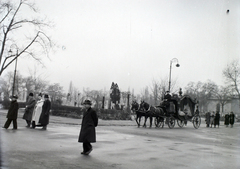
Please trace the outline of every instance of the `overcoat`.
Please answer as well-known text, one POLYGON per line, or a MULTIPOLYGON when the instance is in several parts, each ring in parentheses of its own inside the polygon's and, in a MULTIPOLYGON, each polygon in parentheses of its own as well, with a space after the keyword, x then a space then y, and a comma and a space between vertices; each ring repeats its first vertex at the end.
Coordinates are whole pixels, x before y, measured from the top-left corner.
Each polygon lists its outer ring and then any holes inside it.
POLYGON ((220 116, 219 112, 217 112, 214 119, 214 125, 219 125, 220 116))
POLYGON ((17 119, 18 115, 18 110, 19 106, 17 101, 15 100, 13 101, 11 101, 10 106, 10 107, 7 114, 7 118, 10 119, 14 120, 17 119))
POLYGON ((205 118, 206 124, 210 124, 210 112, 207 112, 205 116, 205 118))
POLYGON ((44 126, 49 124, 49 115, 51 107, 51 102, 49 100, 45 100, 42 107, 42 112, 40 116, 39 123, 44 126))
POLYGON ((35 99, 31 97, 29 97, 29 99, 27 101, 24 116, 23 114, 23 119, 31 121, 32 120, 32 116, 35 105, 35 99))
POLYGON ((95 127, 97 127, 98 123, 98 118, 96 112, 90 107, 89 109, 84 112, 82 121, 81 128, 79 136, 78 142, 88 142, 93 143, 91 142, 96 142, 96 136, 95 127))
POLYGON ((229 125, 229 114, 226 114, 225 117, 225 122, 224 123, 225 125, 229 125))
POLYGON ((32 121, 35 121, 36 124, 38 124, 42 110, 42 105, 43 107, 44 100, 40 99, 42 100, 37 101, 37 102, 34 109, 32 117, 32 121))
POLYGON ((229 117, 229 122, 232 126, 234 123, 235 119, 235 115, 234 114, 230 114, 229 117))

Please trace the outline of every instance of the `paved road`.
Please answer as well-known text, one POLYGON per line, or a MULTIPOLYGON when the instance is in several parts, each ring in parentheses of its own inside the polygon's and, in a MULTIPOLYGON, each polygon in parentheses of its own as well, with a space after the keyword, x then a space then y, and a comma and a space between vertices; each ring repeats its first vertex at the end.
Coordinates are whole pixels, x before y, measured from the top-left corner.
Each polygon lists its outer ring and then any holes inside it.
MULTIPOLYGON (((77 168, 88 169, 108 169, 112 168, 117 169, 140 169, 144 168, 151 169, 180 169, 184 168, 189 169, 200 169, 204 168, 213 169, 226 169, 224 168, 238 169, 240 165, 240 125, 236 123, 233 128, 227 128, 221 124, 220 128, 206 128, 204 124, 198 129, 194 129, 191 123, 182 129, 176 127, 170 130, 166 125, 163 129, 147 128, 137 128, 134 121, 106 121, 100 120, 97 129, 97 143, 93 144, 93 152, 88 156, 81 155, 82 145, 77 142, 81 120, 77 119, 65 118, 53 116, 50 117, 50 124, 47 131, 43 131, 39 129, 28 129, 24 127, 25 123, 22 118, 22 112, 20 112, 18 122, 19 130, 4 129, 0 129, 1 138, 2 160, 2 168, 17 169, 54 169, 58 168, 63 169, 73 169, 77 168)), ((0 110, 0 124, 2 127, 5 120, 6 111, 0 110)))

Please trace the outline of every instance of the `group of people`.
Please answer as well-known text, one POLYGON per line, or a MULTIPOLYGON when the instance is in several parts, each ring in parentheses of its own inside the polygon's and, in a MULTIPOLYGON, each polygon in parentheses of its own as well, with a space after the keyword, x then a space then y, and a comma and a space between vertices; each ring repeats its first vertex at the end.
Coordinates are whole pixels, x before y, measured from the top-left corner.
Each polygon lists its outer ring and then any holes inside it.
MULTIPOLYGON (((26 121, 27 125, 26 127, 29 128, 42 127, 42 130, 46 130, 49 123, 49 115, 51 107, 51 103, 49 99, 49 97, 46 93, 44 96, 40 93, 39 95, 38 93, 38 97, 37 102, 34 98, 34 97, 33 93, 30 93, 27 98, 25 111, 23 117, 26 121)), ((18 112, 19 106, 17 101, 18 97, 16 96, 12 96, 10 97, 11 101, 10 106, 7 115, 7 120, 3 128, 8 129, 9 125, 10 127, 11 122, 13 122, 13 129, 17 129, 17 122, 18 112)))
POLYGON ((226 126, 227 128, 230 124, 232 128, 233 127, 235 120, 235 115, 232 111, 229 115, 229 113, 225 114, 225 119, 224 123, 226 126))
MULTIPOLYGON (((33 96, 33 93, 30 93, 27 99, 25 111, 25 112, 22 118, 26 120, 27 125, 26 127, 30 128, 34 128, 37 126, 42 126, 42 130, 46 130, 49 122, 49 115, 51 107, 51 102, 49 101, 49 97, 46 93, 43 98, 42 94, 38 94, 38 99, 36 102, 33 96)), ((97 127, 98 123, 98 119, 96 111, 90 107, 92 104, 90 100, 85 100, 84 103, 83 116, 80 133, 79 135, 78 142, 82 143, 83 147, 83 151, 80 153, 83 155, 89 155, 93 149, 91 143, 97 142, 96 141, 96 134, 95 127, 97 127)), ((10 127, 11 122, 13 122, 13 130, 17 129, 17 122, 18 112, 19 106, 17 101, 18 97, 16 96, 12 96, 10 97, 11 101, 10 106, 7 115, 7 120, 3 128, 8 129, 9 125, 10 127)))
MULTIPOLYGON (((213 125, 216 128, 217 125, 219 129, 220 117, 220 116, 219 112, 216 112, 216 114, 213 110, 213 112, 207 112, 205 115, 206 127, 211 127, 211 129, 213 125)), ((231 114, 227 113, 225 116, 225 120, 224 123, 228 128, 229 124, 230 124, 232 128, 235 120, 235 116, 233 112, 229 113, 231 114)))

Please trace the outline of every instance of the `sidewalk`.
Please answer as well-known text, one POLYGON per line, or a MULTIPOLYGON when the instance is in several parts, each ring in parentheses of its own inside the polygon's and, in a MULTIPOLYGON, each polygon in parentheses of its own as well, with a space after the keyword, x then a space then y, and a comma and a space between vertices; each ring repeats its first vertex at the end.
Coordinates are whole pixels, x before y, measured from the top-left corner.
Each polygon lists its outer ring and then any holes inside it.
MULTIPOLYGON (((105 120, 99 119, 98 126, 137 126, 137 125, 135 121, 127 120, 105 120)), ((50 126, 52 122, 53 123, 63 124, 74 125, 80 125, 82 121, 82 119, 69 118, 65 117, 55 116, 50 116, 50 126)), ((2 109, 0 109, 0 115, 2 116, 6 116, 8 110, 2 109)), ((24 111, 20 109, 18 113, 18 119, 22 119, 24 112, 24 111)))

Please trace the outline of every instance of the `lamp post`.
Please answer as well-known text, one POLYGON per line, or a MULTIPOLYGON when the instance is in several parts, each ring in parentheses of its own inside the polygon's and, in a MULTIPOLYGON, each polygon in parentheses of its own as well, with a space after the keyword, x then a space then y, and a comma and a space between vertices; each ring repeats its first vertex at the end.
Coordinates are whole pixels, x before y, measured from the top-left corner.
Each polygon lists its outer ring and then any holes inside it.
POLYGON ((171 83, 171 74, 172 64, 173 62, 177 62, 176 67, 180 67, 180 63, 179 65, 178 60, 177 58, 173 58, 170 62, 170 67, 169 80, 169 88, 168 89, 170 93, 171 83))
MULTIPOLYGON (((16 57, 16 61, 15 61, 15 70, 14 69, 13 88, 12 88, 12 96, 14 95, 14 91, 15 91, 15 82, 16 82, 16 71, 17 71, 17 57, 18 57, 18 47, 15 44, 12 44, 16 46, 16 49, 17 49, 15 57, 16 57)), ((10 47, 9 53, 11 54, 12 53, 11 47, 10 47)), ((12 45, 11 46, 12 46, 12 45)))

